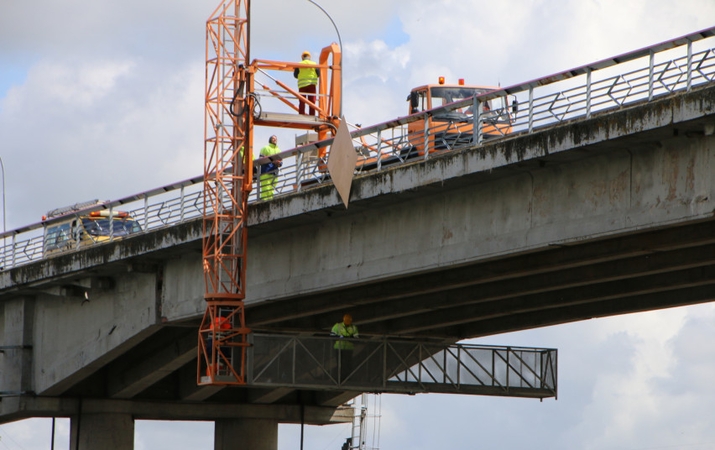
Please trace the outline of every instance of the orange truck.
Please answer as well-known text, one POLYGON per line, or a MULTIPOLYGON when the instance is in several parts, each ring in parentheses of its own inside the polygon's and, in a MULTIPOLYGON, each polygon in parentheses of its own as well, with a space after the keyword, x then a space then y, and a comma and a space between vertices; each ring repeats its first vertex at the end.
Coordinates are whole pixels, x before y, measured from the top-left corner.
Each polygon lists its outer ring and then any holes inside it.
MULTIPOLYGON (((430 152, 447 149, 471 143, 474 132, 473 120, 474 116, 473 105, 469 105, 455 110, 428 115, 424 121, 416 121, 408 124, 409 141, 417 150, 417 154, 424 154, 425 136, 425 129, 429 130, 427 138, 428 147, 430 152)), ((478 95, 485 94, 500 89, 496 87, 465 85, 464 80, 460 79, 458 84, 445 84, 444 77, 440 77, 438 84, 430 84, 413 88, 408 98, 410 115, 437 108, 478 95)), ((479 118, 482 123, 481 133, 483 139, 499 137, 509 134, 512 130, 512 117, 508 107, 506 97, 498 97, 479 104, 481 108, 479 118)))
MULTIPOLYGON (((430 153, 447 150, 472 144, 475 129, 473 109, 476 104, 472 102, 460 108, 427 113, 422 120, 408 122, 406 140, 409 145, 396 145, 388 139, 383 139, 383 144, 387 144, 381 152, 380 164, 384 166, 424 155, 425 142, 430 153)), ((438 84, 430 84, 417 87, 412 90, 407 98, 409 115, 421 113, 491 92, 498 91, 497 87, 465 85, 462 78, 458 84, 445 84, 444 77, 440 77, 438 84)), ((477 103, 480 113, 477 117, 481 124, 481 140, 505 136, 512 132, 513 114, 516 110, 517 104, 508 105, 507 96, 498 96, 489 100, 477 103)), ((355 170, 362 171, 374 169, 378 164, 377 147, 368 143, 361 137, 362 146, 356 148, 359 155, 355 170)))

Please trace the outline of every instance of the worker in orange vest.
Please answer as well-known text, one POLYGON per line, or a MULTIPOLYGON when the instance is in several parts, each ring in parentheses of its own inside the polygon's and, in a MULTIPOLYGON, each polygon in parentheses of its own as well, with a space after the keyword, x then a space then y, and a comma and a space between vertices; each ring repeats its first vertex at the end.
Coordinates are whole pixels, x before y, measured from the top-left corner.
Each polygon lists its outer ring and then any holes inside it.
MULTIPOLYGON (((231 329, 231 323, 227 317, 217 316, 214 320, 210 327, 211 333, 208 334, 207 341, 207 347, 208 353, 213 359, 213 347, 214 335, 219 338, 231 329)), ((230 348, 227 346, 223 346, 219 348, 219 353, 216 357, 214 374, 218 374, 218 371, 224 367, 223 361, 220 355, 221 354, 230 359, 230 348)), ((210 372, 210 368, 207 368, 207 376, 210 372)))

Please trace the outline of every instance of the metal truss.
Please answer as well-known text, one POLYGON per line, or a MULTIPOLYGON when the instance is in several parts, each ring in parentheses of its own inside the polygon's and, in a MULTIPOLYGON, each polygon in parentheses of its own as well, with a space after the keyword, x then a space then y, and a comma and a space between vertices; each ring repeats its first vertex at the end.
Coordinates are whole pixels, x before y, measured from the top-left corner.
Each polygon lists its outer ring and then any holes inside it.
POLYGON ((207 307, 199 331, 199 347, 197 383, 202 384, 245 384, 245 365, 248 330, 245 325, 243 302, 245 295, 245 266, 247 242, 247 206, 252 180, 252 123, 250 90, 251 76, 249 65, 249 0, 225 0, 207 22, 206 92, 203 209, 203 267, 207 307), (217 380, 221 373, 231 376, 217 380))
POLYGON ((358 339, 338 342, 335 337, 308 337, 252 333, 252 346, 249 351, 247 383, 252 386, 290 386, 298 388, 358 390, 368 392, 423 393, 427 392, 541 398, 557 397, 557 349, 459 344, 443 344, 383 338, 379 340, 358 339), (349 342, 353 350, 337 350, 345 347, 345 342, 349 342))

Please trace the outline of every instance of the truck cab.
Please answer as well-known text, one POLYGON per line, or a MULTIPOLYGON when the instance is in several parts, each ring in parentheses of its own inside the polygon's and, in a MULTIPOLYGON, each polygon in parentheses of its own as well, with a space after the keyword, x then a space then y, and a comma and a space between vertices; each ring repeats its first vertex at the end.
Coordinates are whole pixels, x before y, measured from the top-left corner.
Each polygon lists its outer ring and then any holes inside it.
POLYGON ((45 256, 66 252, 99 243, 122 239, 127 236, 142 231, 140 226, 126 211, 99 210, 80 215, 69 212, 61 214, 51 212, 42 219, 57 217, 63 217, 67 219, 55 223, 45 228, 43 244, 43 251, 45 256))
MULTIPOLYGON (((419 121, 408 123, 409 141, 417 150, 418 154, 424 154, 425 136, 426 127, 428 131, 427 144, 430 152, 441 150, 450 149, 456 146, 466 145, 472 142, 474 113, 473 106, 467 106, 455 110, 426 116, 425 121, 419 121)), ((446 84, 441 76, 438 84, 430 84, 414 88, 408 97, 408 114, 414 114, 444 106, 452 103, 497 90, 497 87, 465 85, 461 78, 458 84, 446 84)), ((511 133, 512 127, 512 118, 507 103, 506 97, 498 97, 481 104, 482 110, 479 115, 482 125, 481 133, 483 139, 498 137, 511 133)))

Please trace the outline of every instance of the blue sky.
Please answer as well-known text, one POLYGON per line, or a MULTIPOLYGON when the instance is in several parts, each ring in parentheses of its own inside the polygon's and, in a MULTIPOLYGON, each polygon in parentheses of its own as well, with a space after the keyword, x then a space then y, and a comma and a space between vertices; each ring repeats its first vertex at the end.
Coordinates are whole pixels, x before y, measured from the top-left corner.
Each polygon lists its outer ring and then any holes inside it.
MULTIPOLYGON (((8 229, 34 223, 49 209, 95 198, 116 199, 197 175, 202 172, 205 21, 217 5, 213 0, 162 2, 89 0, 24 2, 11 0, 0 3, 0 156, 5 164, 8 229)), ((494 337, 478 342, 560 348, 560 399, 543 401, 444 395, 382 396, 380 449, 503 448, 626 450, 669 448, 705 449, 715 446, 712 375, 715 371, 715 308, 706 305, 596 320, 494 337)), ((710 0, 657 1, 637 0, 505 0, 497 3, 478 0, 362 0, 324 0, 319 2, 332 16, 340 30, 344 48, 345 116, 350 122, 368 125, 406 114, 405 98, 411 87, 435 81, 440 76, 466 79, 468 83, 504 86, 526 81, 680 36, 713 25, 715 3, 710 0)), ((316 52, 337 38, 331 23, 313 6, 302 0, 266 0, 254 2, 252 55, 263 59, 296 60, 304 48, 316 52)), ((137 423, 136 448, 210 449, 212 424, 137 423)), ((49 420, 0 425, 0 449, 48 449, 49 420)), ((306 433, 306 449, 333 449, 341 427, 313 427, 306 433)), ((280 426, 279 450, 297 449, 297 426, 280 426)), ((291 147, 293 132, 278 130, 279 142, 283 149, 291 147)), ((263 143, 273 130, 256 131, 256 143, 263 143)), ((59 421, 58 434, 66 433, 67 421, 59 421)))
POLYGON ((27 67, 18 65, 13 66, 9 64, 3 67, 2 74, 0 77, 0 93, 3 98, 7 95, 8 91, 14 86, 22 84, 25 80, 27 76, 27 67))

